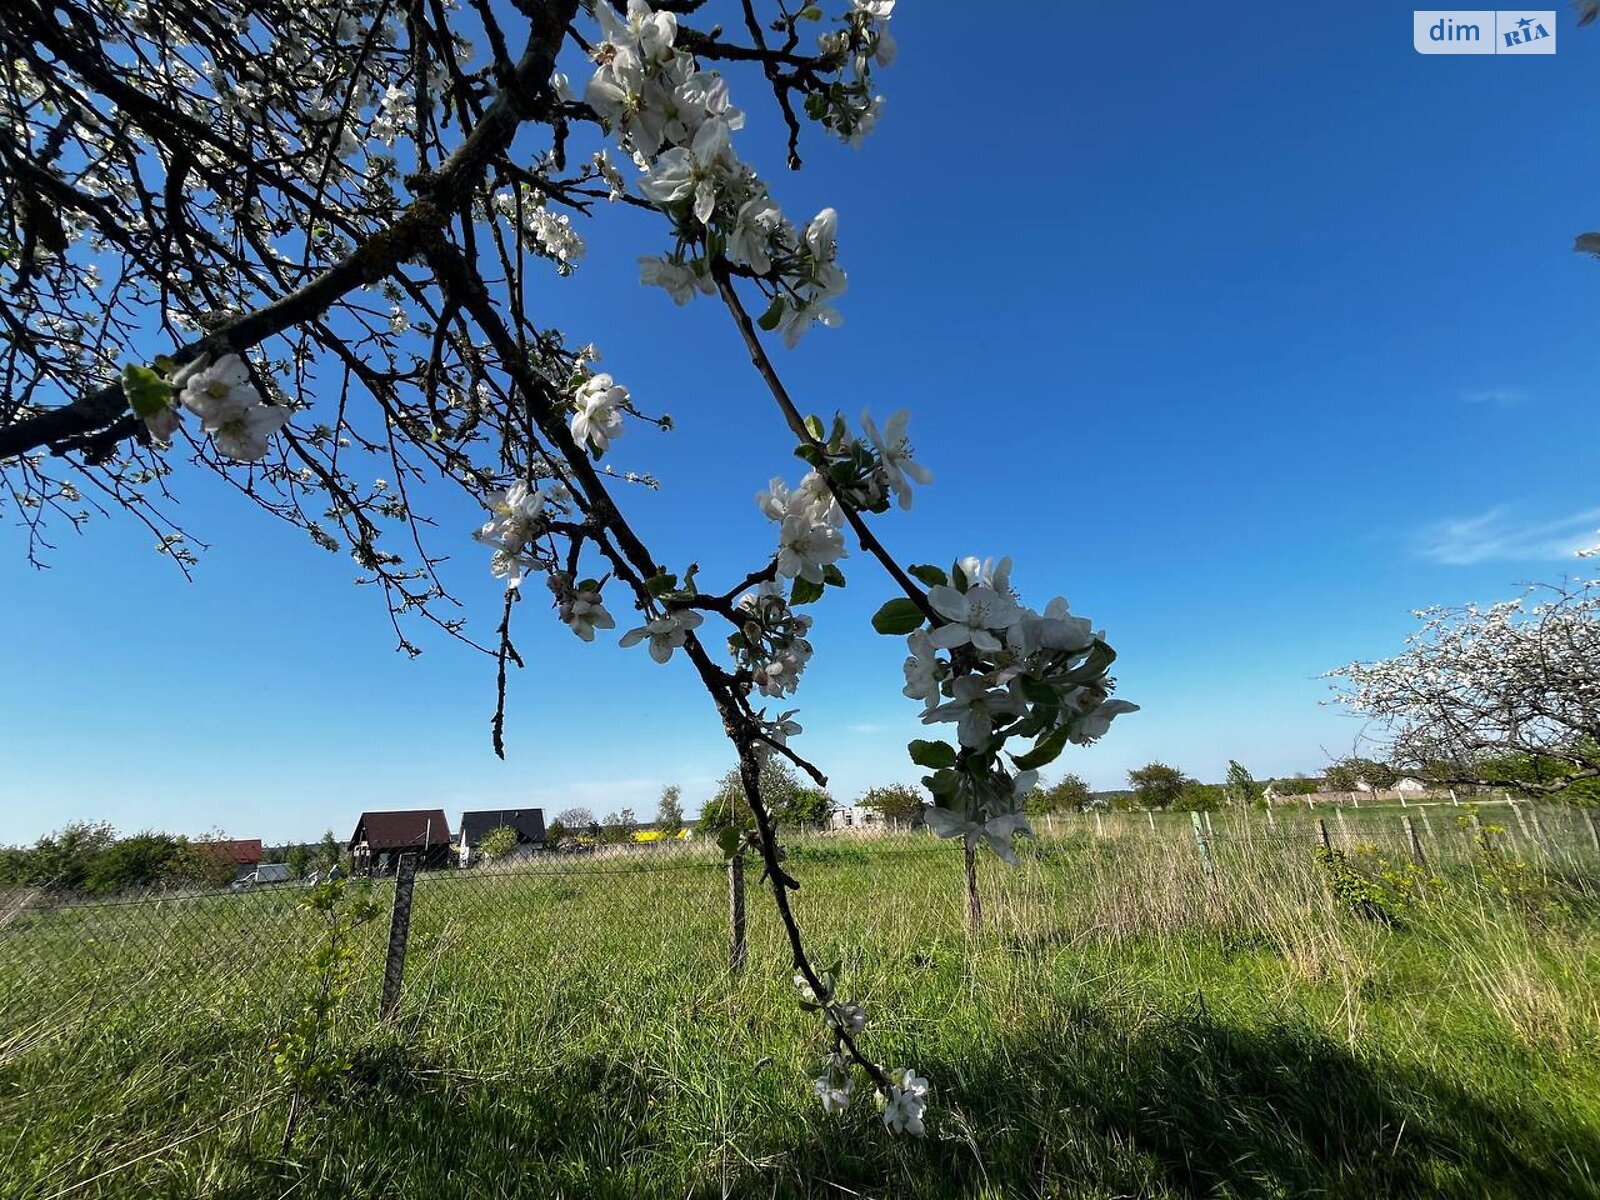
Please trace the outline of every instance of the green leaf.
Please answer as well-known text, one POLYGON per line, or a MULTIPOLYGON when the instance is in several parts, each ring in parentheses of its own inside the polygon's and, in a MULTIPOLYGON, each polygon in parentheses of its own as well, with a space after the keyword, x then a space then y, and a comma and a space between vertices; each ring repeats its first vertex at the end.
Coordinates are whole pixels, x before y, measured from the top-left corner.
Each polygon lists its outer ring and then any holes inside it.
POLYGON ((886 635, 902 635, 911 633, 923 624, 924 618, 922 611, 910 599, 898 598, 886 602, 872 618, 872 625, 878 633, 886 635))
POLYGON ((848 429, 842 416, 836 413, 834 420, 827 442, 827 447, 831 453, 839 453, 848 435, 848 429))
POLYGON ((780 322, 785 308, 785 299, 781 296, 776 296, 772 301, 770 305, 758 319, 757 323, 760 328, 769 332, 775 330, 780 322))
POLYGON ((908 748, 911 759, 915 764, 933 769, 953 767, 957 760, 957 752, 946 743, 936 741, 917 739, 909 743, 908 748))
POLYGON ((819 470, 825 466, 826 460, 822 450, 808 442, 797 447, 795 451, 795 455, 819 470))
POLYGON ((1069 726, 1062 726, 1035 744, 1032 750, 1020 756, 1014 756, 1013 761, 1019 770, 1033 770, 1052 762, 1060 755, 1067 743, 1069 730, 1069 726))
POLYGON ((968 590, 969 584, 967 577, 958 563, 953 563, 951 570, 951 580, 958 591, 964 593, 968 590))
POLYGON ((1084 662, 1061 675, 1054 677, 1061 684, 1070 688, 1099 679, 1114 662, 1117 656, 1114 649, 1102 641, 1097 641, 1091 648, 1084 662))
POLYGON ((732 858, 737 851, 742 840, 741 832, 732 826, 725 826, 718 832, 717 843, 725 858, 732 858))
POLYGON ((121 375, 122 388, 134 413, 143 420, 152 417, 171 406, 172 388, 156 371, 148 367, 131 363, 124 366, 121 375))
POLYGON ((820 419, 815 415, 810 415, 805 418, 804 424, 807 431, 813 439, 819 442, 824 441, 824 427, 820 419))
POLYGON ((823 567, 824 581, 828 586, 842 587, 846 585, 846 580, 841 570, 835 564, 828 564, 823 567))
POLYGON ((943 570, 931 564, 915 564, 907 568, 909 574, 920 581, 930 586, 946 586, 949 582, 949 578, 943 570))
POLYGON ((646 581, 646 586, 652 596, 659 597, 676 589, 678 583, 677 576, 663 571, 646 581))
POLYGON ((824 585, 810 581, 800 577, 796 577, 793 584, 789 602, 792 607, 813 603, 823 596, 825 589, 824 585))
POLYGON ((809 5, 800 11, 798 18, 802 20, 817 21, 821 19, 823 14, 821 8, 815 5, 809 5))
POLYGON ((953 769, 940 769, 930 776, 923 777, 923 783, 936 798, 952 796, 960 789, 960 775, 953 769))
POLYGON ((1047 683, 1024 675, 1021 680, 1021 688, 1027 698, 1035 704, 1050 706, 1057 706, 1060 701, 1059 695, 1054 688, 1047 683))

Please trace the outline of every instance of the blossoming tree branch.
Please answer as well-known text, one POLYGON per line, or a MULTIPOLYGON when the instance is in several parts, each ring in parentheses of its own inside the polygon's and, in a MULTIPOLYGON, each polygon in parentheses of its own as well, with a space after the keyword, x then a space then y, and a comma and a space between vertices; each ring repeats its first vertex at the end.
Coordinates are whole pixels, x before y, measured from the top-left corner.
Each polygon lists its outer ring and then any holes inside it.
POLYGON ((0 281, 9 301, 0 308, 0 480, 37 559, 57 528, 121 509, 147 524, 182 571, 196 559, 173 513, 185 472, 209 471, 328 550, 346 549, 384 596, 402 650, 409 620, 424 620, 492 655, 499 669, 492 742, 500 754, 518 604, 548 605, 575 636, 591 642, 633 612, 618 640, 665 664, 682 655, 703 684, 734 746, 755 829, 729 832, 725 850, 758 852, 790 945, 800 1003, 820 1015, 832 1047, 815 1091, 829 1113, 848 1107, 858 1075, 870 1082, 888 1129, 920 1135, 930 1085, 911 1068, 886 1071, 862 1047, 867 1015, 809 955, 787 898, 796 887, 758 787, 762 763, 775 754, 826 782, 791 742, 801 729, 789 707, 812 653, 808 607, 847 582, 840 565, 853 543, 896 593, 873 618, 879 633, 908 637, 903 689, 937 737, 911 742, 910 757, 927 770, 929 826, 963 844, 975 916, 974 853, 983 843, 1008 860, 1037 771, 1135 706, 1111 698, 1113 650, 1062 598, 1035 611, 1012 588, 1010 559, 902 566, 873 526, 933 476, 912 454, 905 410, 883 418, 807 415, 784 383, 771 345, 793 348, 817 325, 836 326, 845 285, 834 209, 797 223, 741 154, 735 86, 768 96, 783 120, 787 166, 799 170, 803 121, 859 145, 881 116, 875 73, 894 59, 893 0, 739 2, 714 22, 700 0, 672 4, 474 0, 17 0, 0 31, 0 281), (712 587, 659 561, 631 527, 617 496, 652 476, 615 472, 603 460, 631 425, 671 426, 642 395, 598 368, 600 351, 550 321, 549 285, 577 269, 608 208, 654 213, 660 238, 641 256, 641 280, 676 301, 721 304, 746 348, 762 390, 795 439, 799 478, 777 475, 756 499, 776 533, 745 578, 712 587), (506 590, 495 637, 474 642, 439 567, 458 540, 414 506, 425 481, 450 481, 489 511, 476 536, 506 590))

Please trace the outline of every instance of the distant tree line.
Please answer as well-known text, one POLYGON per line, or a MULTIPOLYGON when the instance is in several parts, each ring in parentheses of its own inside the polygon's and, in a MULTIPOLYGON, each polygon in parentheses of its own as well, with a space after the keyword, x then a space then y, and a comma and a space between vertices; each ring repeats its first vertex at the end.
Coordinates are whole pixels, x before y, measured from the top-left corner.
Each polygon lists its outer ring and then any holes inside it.
POLYGON ((238 869, 232 861, 184 837, 148 830, 124 838, 108 823, 75 822, 42 837, 30 846, 0 848, 0 885, 23 886, 100 895, 135 889, 169 886, 226 886, 238 869))
MULTIPOLYGON (((224 887, 236 878, 243 866, 212 843, 230 841, 222 832, 201 840, 157 831, 142 831, 125 837, 106 822, 73 822, 27 846, 0 847, 0 886, 22 886, 96 895, 169 887, 224 887)), ((329 830, 319 843, 264 848, 262 862, 287 863, 292 878, 301 878, 339 862, 345 851, 329 830)))

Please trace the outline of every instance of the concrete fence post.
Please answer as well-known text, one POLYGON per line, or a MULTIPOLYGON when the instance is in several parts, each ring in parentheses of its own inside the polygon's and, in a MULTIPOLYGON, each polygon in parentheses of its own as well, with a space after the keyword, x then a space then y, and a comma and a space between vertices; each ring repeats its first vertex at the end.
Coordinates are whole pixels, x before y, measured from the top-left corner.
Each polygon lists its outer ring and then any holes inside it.
POLYGON ((1538 847, 1526 815, 1523 811, 1523 805, 1519 802, 1509 800, 1508 792, 1506 793, 1511 810, 1524 840, 1531 846, 1538 847))
POLYGON ((1541 852, 1547 857, 1552 856, 1556 846, 1547 835, 1540 818, 1537 804, 1529 803, 1528 808, 1528 820, 1532 828, 1535 841, 1541 852))
POLYGON ((1215 867, 1210 846, 1202 825, 1200 813, 1190 810, 1193 832, 1200 854, 1205 873, 1209 878, 1215 875, 1215 867))
POLYGON ((1426 869, 1426 861, 1423 849, 1415 826, 1410 816, 1402 815, 1401 820, 1409 841, 1413 862, 1419 867, 1426 869))
POLYGON ((413 853, 404 853, 399 856, 395 879, 395 890, 385 962, 380 1013, 383 1020, 390 1019, 397 1012, 401 997, 413 899, 417 856, 413 853))

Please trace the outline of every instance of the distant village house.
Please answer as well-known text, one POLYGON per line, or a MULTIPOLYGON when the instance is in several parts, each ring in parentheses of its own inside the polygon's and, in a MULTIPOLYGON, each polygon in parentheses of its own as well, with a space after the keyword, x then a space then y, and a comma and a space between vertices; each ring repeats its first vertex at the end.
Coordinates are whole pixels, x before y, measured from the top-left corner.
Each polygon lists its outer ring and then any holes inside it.
POLYGON ((448 867, 451 862, 451 832, 443 809, 426 810, 375 811, 362 813, 348 844, 355 870, 358 874, 388 875, 398 871, 400 854, 415 853, 419 870, 448 867))
POLYGON ((533 850, 545 848, 547 836, 542 808, 523 810, 486 810, 463 813, 460 832, 459 865, 464 868, 473 865, 481 856, 480 848, 484 839, 496 829, 503 827, 512 829, 516 834, 518 854, 525 854, 533 850))
POLYGON ((836 831, 851 830, 882 829, 885 823, 881 813, 877 809, 854 805, 834 807, 830 813, 829 828, 836 831))

